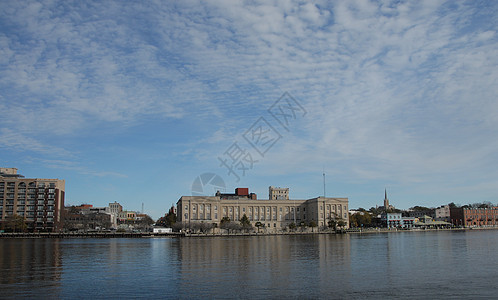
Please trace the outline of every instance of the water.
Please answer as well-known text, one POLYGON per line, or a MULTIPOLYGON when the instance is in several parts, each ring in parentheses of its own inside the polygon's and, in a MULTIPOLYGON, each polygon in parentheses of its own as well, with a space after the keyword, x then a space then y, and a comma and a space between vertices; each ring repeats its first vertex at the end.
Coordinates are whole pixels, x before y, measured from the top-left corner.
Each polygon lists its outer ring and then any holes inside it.
POLYGON ((317 298, 340 299, 389 298, 493 298, 498 292, 498 286, 495 282, 498 272, 498 231, 492 230, 470 231, 409 232, 350 235, 263 236, 257 237, 165 238, 121 239, 0 239, 0 298, 68 299, 87 298, 101 299, 132 298, 258 298, 317 298))

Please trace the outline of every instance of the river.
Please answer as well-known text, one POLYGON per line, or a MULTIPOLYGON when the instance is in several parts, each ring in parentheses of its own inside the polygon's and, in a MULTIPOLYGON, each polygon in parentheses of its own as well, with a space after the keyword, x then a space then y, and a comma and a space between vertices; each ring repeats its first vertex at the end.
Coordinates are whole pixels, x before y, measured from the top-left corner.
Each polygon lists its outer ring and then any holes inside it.
POLYGON ((496 280, 498 273, 498 230, 472 230, 468 231, 440 231, 329 235, 250 236, 197 238, 67 239, 0 239, 0 298, 98 299, 139 298, 181 299, 242 298, 303 298, 308 299, 325 298, 329 299, 400 298, 496 298, 498 291, 496 280))

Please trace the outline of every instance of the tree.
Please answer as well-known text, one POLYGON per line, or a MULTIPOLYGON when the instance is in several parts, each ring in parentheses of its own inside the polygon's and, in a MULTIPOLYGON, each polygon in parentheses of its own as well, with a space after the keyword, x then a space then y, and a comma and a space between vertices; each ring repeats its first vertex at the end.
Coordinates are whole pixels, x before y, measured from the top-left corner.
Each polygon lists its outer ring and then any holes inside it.
POLYGON ((229 234, 231 219, 227 217, 223 217, 220 222, 220 228, 223 229, 229 230, 228 231, 229 234))
POLYGON ((245 230, 247 232, 253 228, 251 224, 251 223, 246 215, 247 214, 244 214, 241 219, 240 222, 240 224, 243 230, 245 230))
POLYGON ((291 231, 294 231, 296 228, 296 224, 293 222, 288 225, 288 226, 291 231))
POLYGON ((350 215, 350 222, 352 226, 357 227, 366 227, 371 226, 372 222, 372 216, 367 212, 357 212, 357 213, 350 215))
POLYGON ((343 221, 345 220, 339 219, 341 220, 337 221, 337 226, 340 228, 344 227, 346 224, 347 223, 343 221))
POLYGON ((169 210, 165 215, 165 216, 160 218, 156 221, 156 225, 167 227, 171 227, 172 229, 173 225, 177 222, 177 217, 174 211, 174 207, 172 206, 169 210))
POLYGON ((426 211, 431 210, 430 208, 422 206, 415 206, 411 208, 410 209, 410 210, 415 211, 426 211))
POLYGON ((312 228, 312 232, 314 232, 313 228, 318 226, 316 222, 312 220, 312 221, 309 222, 309 226, 312 228))
POLYGON ((258 234, 259 232, 260 227, 261 227, 265 226, 260 222, 259 221, 255 223, 255 225, 258 229, 258 234))
POLYGON ((337 226, 337 221, 335 219, 331 218, 329 218, 328 223, 327 223, 329 228, 333 228, 335 230, 337 226))
POLYGON ((175 213, 175 212, 173 205, 165 216, 165 220, 167 228, 168 227, 170 227, 177 222, 177 217, 175 213))
POLYGON ((7 232, 25 232, 27 228, 27 226, 23 217, 16 214, 12 215, 7 216, 2 224, 2 228, 7 232))

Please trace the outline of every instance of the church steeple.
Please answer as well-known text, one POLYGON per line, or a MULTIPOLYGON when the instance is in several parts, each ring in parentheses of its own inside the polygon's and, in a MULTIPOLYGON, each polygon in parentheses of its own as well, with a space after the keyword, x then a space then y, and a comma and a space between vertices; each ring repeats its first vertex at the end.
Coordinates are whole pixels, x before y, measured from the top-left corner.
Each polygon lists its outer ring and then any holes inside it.
POLYGON ((387 189, 385 189, 385 195, 384 204, 384 208, 387 212, 388 209, 390 209, 389 201, 387 195, 387 189))

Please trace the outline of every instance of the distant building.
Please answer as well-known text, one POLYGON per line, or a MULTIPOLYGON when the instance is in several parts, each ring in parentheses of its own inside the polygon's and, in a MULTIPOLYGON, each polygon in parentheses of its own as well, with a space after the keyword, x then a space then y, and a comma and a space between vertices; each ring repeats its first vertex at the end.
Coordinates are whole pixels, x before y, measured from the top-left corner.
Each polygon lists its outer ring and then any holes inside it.
POLYGON ((435 218, 438 222, 439 221, 451 222, 450 213, 450 207, 449 205, 445 205, 435 209, 435 218))
POLYGON ((419 218, 423 218, 421 217, 427 216, 431 218, 435 218, 435 210, 433 209, 426 209, 422 210, 412 210, 407 212, 410 217, 419 218))
POLYGON ((135 221, 137 217, 137 213, 134 211, 120 211, 118 215, 118 221, 122 222, 127 221, 135 221))
POLYGON ((118 203, 116 201, 113 203, 109 203, 109 207, 111 215, 112 214, 116 214, 116 215, 123 211, 123 207, 118 203))
POLYGON ((411 228, 413 227, 415 222, 415 218, 411 217, 404 217, 403 218, 402 213, 385 213, 381 215, 384 221, 387 228, 411 228))
POLYGON ((118 222, 118 217, 119 213, 123 211, 123 207, 118 203, 116 201, 113 203, 109 203, 109 208, 111 216, 112 227, 115 228, 117 228, 118 222))
POLYGON ((102 212, 98 209, 91 211, 89 208, 81 209, 78 208, 82 206, 74 206, 72 207, 66 207, 64 217, 64 229, 68 231, 80 231, 99 230, 110 229, 112 224, 111 219, 111 215, 108 213, 102 212))
POLYGON ((385 197, 383 203, 384 205, 380 207, 377 208, 384 211, 386 211, 385 212, 394 210, 396 208, 392 205, 390 205, 389 200, 387 194, 387 189, 385 189, 385 197))
POLYGON ((269 199, 272 200, 289 200, 289 188, 283 188, 270 186, 269 189, 269 199))
POLYGON ((5 222, 5 220, 11 216, 17 215, 23 217, 28 227, 28 231, 37 231, 52 232, 61 230, 63 225, 62 211, 64 207, 65 189, 65 181, 56 179, 27 178, 17 173, 17 168, 0 168, 0 222, 5 222))
POLYGON ((248 189, 237 188, 234 194, 224 194, 217 192, 215 196, 183 196, 178 200, 177 205, 178 215, 177 213, 178 222, 188 223, 193 222, 207 222, 219 225, 222 218, 226 217, 233 221, 238 222, 241 218, 245 214, 254 227, 256 222, 260 222, 270 231, 278 231, 287 227, 292 223, 296 224, 314 222, 319 226, 326 226, 329 219, 340 219, 346 223, 346 228, 349 227, 348 208, 348 198, 328 198, 320 197, 303 200, 295 200, 283 199, 288 197, 288 189, 274 188, 270 187, 269 200, 258 200, 255 194, 249 193, 248 189), (281 195, 282 197, 271 197, 281 195))
POLYGON ((459 208, 450 208, 450 213, 451 223, 456 226, 474 227, 481 226, 498 226, 498 207, 488 208, 467 208, 461 207, 459 208))

